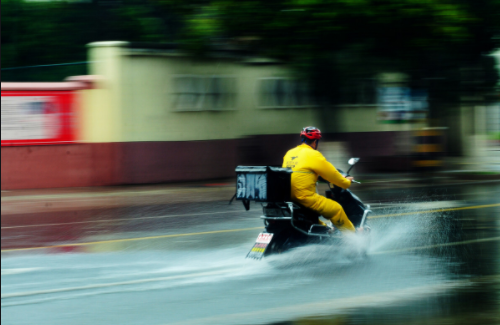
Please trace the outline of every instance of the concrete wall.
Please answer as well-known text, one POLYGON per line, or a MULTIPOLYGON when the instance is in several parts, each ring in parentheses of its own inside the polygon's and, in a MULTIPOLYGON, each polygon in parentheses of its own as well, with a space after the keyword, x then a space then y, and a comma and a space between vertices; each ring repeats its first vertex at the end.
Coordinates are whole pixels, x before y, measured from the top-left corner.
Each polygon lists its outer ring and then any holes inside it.
POLYGON ((123 78, 123 46, 127 43, 123 42, 102 42, 98 43, 93 43, 89 51, 89 70, 92 75, 99 76, 95 89, 82 93, 83 108, 82 121, 82 142, 119 142, 123 141, 123 115, 122 111, 123 95, 123 88, 121 85, 123 78))
POLYGON ((380 122, 377 118, 378 109, 376 105, 362 106, 364 105, 344 105, 335 108, 329 115, 329 119, 335 119, 339 121, 333 131, 338 132, 388 132, 409 131, 419 129, 428 126, 426 122, 393 124, 380 122))
POLYGON ((39 188, 107 186, 129 184, 145 184, 170 182, 193 181, 233 177, 235 165, 281 165, 283 157, 286 151, 297 144, 297 134, 292 135, 266 135, 240 139, 211 140, 201 141, 156 141, 132 142, 90 143, 44 146, 1 147, 1 190, 39 188))
POLYGON ((103 79, 99 90, 84 96, 86 101, 91 107, 85 117, 84 142, 99 142, 122 141, 128 142, 141 141, 185 141, 227 139, 234 139, 257 134, 282 134, 298 132, 304 125, 320 125, 320 118, 315 107, 269 109, 259 108, 256 101, 259 78, 290 76, 290 70, 281 65, 252 65, 239 59, 223 58, 200 61, 182 55, 133 50, 126 47, 127 43, 119 42, 101 42, 89 45, 92 74, 102 75, 103 79), (176 98, 175 77, 183 75, 193 75, 206 76, 219 75, 234 78, 236 94, 234 108, 219 110, 179 110, 173 105, 176 98))
POLYGON ((113 185, 120 183, 122 176, 120 169, 121 154, 120 147, 113 143, 101 143, 97 144, 78 144, 35 146, 1 147, 1 190, 40 188, 77 187, 113 185))
MULTIPOLYGON (((256 62, 228 56, 196 60, 177 52, 156 51, 130 48, 127 42, 102 42, 89 44, 90 73, 96 76, 94 88, 79 90, 80 144, 53 146, 2 147, 2 189, 39 188, 154 183, 232 177, 237 164, 281 165, 283 154, 299 142, 298 133, 303 126, 312 125, 320 127, 331 141, 343 141, 354 155, 364 157, 366 161, 402 154, 398 140, 405 131, 420 126, 414 125, 381 124, 376 119, 377 107, 343 107, 326 110, 316 106, 271 108, 261 108, 257 102, 260 78, 291 77, 291 71, 286 66, 271 62, 256 62), (233 106, 219 110, 181 110, 174 104, 176 99, 176 76, 184 75, 213 76, 229 76, 234 83, 235 96, 233 106)), ((381 165, 390 166, 384 161, 381 165)))
POLYGON ((90 106, 86 118, 84 140, 90 142, 129 141, 185 141, 241 138, 247 136, 262 134, 289 134, 298 132, 304 125, 315 125, 329 132, 372 132, 405 131, 426 127, 426 123, 408 124, 392 124, 380 123, 377 119, 377 105, 361 106, 357 105, 336 107, 325 111, 316 106, 296 108, 289 107, 276 109, 260 108, 257 103, 259 79, 274 77, 293 77, 289 68, 279 64, 253 64, 240 58, 214 58, 202 60, 196 60, 178 53, 159 52, 150 50, 136 50, 128 48, 126 42, 101 42, 89 44, 89 55, 92 62, 90 70, 92 74, 103 76, 103 80, 100 84, 100 91, 95 91, 85 96, 90 106), (177 110, 174 104, 176 97, 176 77, 185 75, 216 76, 227 76, 235 79, 235 103, 230 109, 214 110, 177 110))

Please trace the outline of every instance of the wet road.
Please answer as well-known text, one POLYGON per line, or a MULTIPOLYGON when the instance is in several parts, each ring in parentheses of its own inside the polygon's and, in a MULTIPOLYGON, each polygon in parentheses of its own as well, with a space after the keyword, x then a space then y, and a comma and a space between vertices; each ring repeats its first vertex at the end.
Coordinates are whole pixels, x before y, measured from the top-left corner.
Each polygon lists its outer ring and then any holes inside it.
POLYGON ((248 260, 244 258, 260 230, 259 210, 256 204, 248 213, 238 204, 230 206, 221 201, 148 205, 123 208, 95 219, 78 219, 38 220, 38 226, 2 217, 2 324, 330 324, 422 324, 500 324, 500 183, 488 183, 463 186, 425 186, 406 189, 363 190, 356 193, 365 201, 372 204, 375 215, 369 220, 373 230, 369 259, 351 260, 333 248, 311 246, 260 261, 248 260), (44 248, 16 250, 34 247, 44 248))

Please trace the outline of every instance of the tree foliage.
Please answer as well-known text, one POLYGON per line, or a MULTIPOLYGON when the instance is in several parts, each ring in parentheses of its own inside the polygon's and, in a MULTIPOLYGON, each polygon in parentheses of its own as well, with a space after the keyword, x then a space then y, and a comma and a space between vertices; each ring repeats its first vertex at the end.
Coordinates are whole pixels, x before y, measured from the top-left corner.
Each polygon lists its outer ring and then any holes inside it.
POLYGON ((337 91, 354 79, 373 77, 376 73, 389 71, 406 72, 417 82, 424 79, 440 80, 438 90, 443 93, 448 89, 464 88, 464 79, 476 74, 463 71, 481 70, 480 77, 484 82, 473 87, 465 83, 467 89, 477 87, 488 88, 496 82, 492 64, 485 55, 498 46, 500 31, 500 0, 276 0, 272 1, 256 0, 121 0, 94 0, 90 2, 26 2, 22 0, 4 0, 2 4, 2 68, 18 66, 59 63, 86 60, 86 43, 107 40, 124 40, 134 42, 173 43, 197 55, 204 55, 216 45, 249 50, 256 54, 280 59, 295 67, 295 71, 313 80, 319 93, 331 99, 338 97, 337 91))
MULTIPOLYGON (((498 46, 500 31, 500 0, 467 0, 463 1, 429 0, 288 0, 279 1, 245 0, 236 2, 222 0, 212 4, 217 7, 225 36, 234 39, 252 39, 246 45, 270 56, 277 57, 295 64, 302 73, 307 74, 317 82, 315 89, 332 98, 339 98, 338 90, 350 80, 357 78, 369 78, 380 72, 396 71, 409 73, 416 80, 443 80, 438 83, 419 85, 433 88, 442 95, 453 93, 458 94, 457 90, 463 88, 463 78, 472 78, 459 73, 465 68, 471 70, 482 70, 476 78, 482 78, 483 83, 474 85, 487 89, 496 83, 492 60, 485 56, 498 46)), ((474 88, 470 84, 465 91, 474 88)))
MULTIPOLYGON (((102 0, 96 0, 92 2, 66 2, 62 1, 28 2, 21 0, 3 0, 2 5, 2 49, 1 58, 3 68, 56 64, 79 61, 87 60, 87 44, 95 41, 125 40, 133 42, 172 42, 177 39, 176 35, 179 23, 173 15, 163 14, 155 8, 155 4, 141 1, 127 1, 117 2, 102 0)), ((45 80, 59 80, 64 77, 64 73, 77 70, 66 67, 57 68, 24 69, 8 72, 9 78, 31 80, 36 77, 45 80)))

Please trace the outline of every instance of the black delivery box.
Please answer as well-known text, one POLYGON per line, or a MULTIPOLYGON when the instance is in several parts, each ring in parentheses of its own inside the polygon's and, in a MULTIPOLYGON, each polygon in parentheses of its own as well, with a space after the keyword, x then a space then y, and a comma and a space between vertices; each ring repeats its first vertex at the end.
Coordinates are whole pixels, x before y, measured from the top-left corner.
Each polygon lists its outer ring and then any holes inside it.
POLYGON ((265 166, 239 166, 236 168, 237 180, 237 186, 236 199, 238 200, 262 202, 278 202, 291 201, 291 178, 292 170, 289 168, 284 168, 265 166))

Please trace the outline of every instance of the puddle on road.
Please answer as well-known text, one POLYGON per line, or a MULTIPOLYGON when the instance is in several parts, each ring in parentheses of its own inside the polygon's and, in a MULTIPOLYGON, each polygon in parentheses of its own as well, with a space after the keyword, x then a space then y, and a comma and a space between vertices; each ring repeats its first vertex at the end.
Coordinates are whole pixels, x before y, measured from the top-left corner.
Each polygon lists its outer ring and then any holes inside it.
POLYGON ((497 275, 496 279, 490 278, 484 278, 475 284, 462 288, 451 290, 440 294, 436 293, 408 301, 393 302, 385 305, 373 307, 371 306, 352 308, 329 315, 324 315, 320 317, 305 317, 290 321, 276 322, 267 324, 278 325, 357 325, 366 324, 375 325, 426 324, 447 325, 451 324, 458 325, 470 325, 474 324, 491 325, 500 324, 500 279, 497 275))
MULTIPOLYGON (((26 254, 2 258, 2 322, 22 319, 27 323, 40 319, 39 324, 63 324, 65 320, 45 310, 45 306, 73 312, 72 317, 81 319, 81 323, 106 324, 105 319, 115 318, 112 323, 131 324, 165 324, 185 321, 202 324, 252 324, 252 319, 260 319, 254 324, 298 324, 302 325, 359 324, 498 324, 500 305, 500 241, 480 242, 469 245, 440 246, 439 244, 499 236, 498 228, 491 227, 499 222, 500 208, 440 213, 422 213, 370 220, 373 229, 370 256, 367 260, 352 260, 327 247, 306 247, 258 262, 244 259, 258 230, 242 234, 206 235, 201 239, 186 237, 176 239, 148 240, 113 247, 113 243, 99 246, 90 246, 87 253, 51 254, 26 254), (419 251, 403 251, 416 246, 429 247, 419 251), (95 316, 89 314, 86 309, 95 311, 95 316), (82 305, 86 308, 67 308, 82 305), (223 315, 214 320, 213 315, 223 315), (128 315, 121 315, 125 309, 128 315)), ((404 208, 377 210, 378 215, 415 212, 415 204, 404 208)))
MULTIPOLYGON (((268 322, 264 324, 283 325, 353 325, 368 324, 372 325, 385 324, 436 324, 441 325, 456 324, 460 325, 483 324, 500 325, 500 234, 498 226, 500 214, 500 207, 491 209, 475 210, 424 215, 420 214, 398 218, 390 218, 374 220, 373 244, 371 248, 372 257, 387 255, 390 261, 383 259, 363 270, 367 277, 373 280, 382 279, 382 274, 394 275, 387 270, 400 267, 407 275, 407 283, 422 284, 427 280, 420 272, 425 272, 430 280, 441 277, 434 291, 430 291, 421 296, 408 292, 406 296, 402 295, 397 299, 385 301, 382 291, 365 300, 361 299, 349 306, 328 313, 325 309, 321 315, 317 314, 310 317, 290 317, 288 321, 268 322), (407 251, 399 254, 394 253, 416 245, 430 248, 418 251, 407 251), (479 242, 479 238, 492 238, 490 242, 479 242), (447 288, 440 286, 445 283, 458 285, 447 288), (455 245, 443 246, 438 243, 458 243, 455 245), (415 273, 409 272, 408 267, 415 267, 415 273), (467 245, 459 245, 464 241, 471 242, 467 245), (372 307, 372 302, 378 305, 372 307)), ((395 212, 392 208, 382 213, 389 214, 410 212, 406 209, 395 212)), ((353 273, 349 271, 341 272, 340 276, 345 276, 345 272, 353 273)), ((399 281, 396 277, 387 281, 399 281)), ((342 298, 336 302, 342 304, 342 298)))

